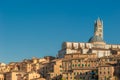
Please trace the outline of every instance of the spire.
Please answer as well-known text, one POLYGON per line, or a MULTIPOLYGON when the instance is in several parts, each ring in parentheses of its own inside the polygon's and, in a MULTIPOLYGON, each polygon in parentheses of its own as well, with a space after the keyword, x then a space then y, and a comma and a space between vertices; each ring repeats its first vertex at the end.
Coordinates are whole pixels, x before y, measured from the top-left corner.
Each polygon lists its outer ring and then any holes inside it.
POLYGON ((99 16, 98 19, 97 18, 96 23, 102 23, 102 21, 99 16))
POLYGON ((97 21, 100 21, 100 17, 98 17, 97 21))

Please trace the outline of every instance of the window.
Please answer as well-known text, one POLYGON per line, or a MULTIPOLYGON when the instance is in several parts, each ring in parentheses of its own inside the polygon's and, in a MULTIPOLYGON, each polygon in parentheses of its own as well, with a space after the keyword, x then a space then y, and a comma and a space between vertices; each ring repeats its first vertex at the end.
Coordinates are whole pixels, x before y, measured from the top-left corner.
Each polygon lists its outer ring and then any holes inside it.
POLYGON ((78 64, 78 67, 80 67, 80 64, 78 64))
POLYGON ((62 68, 61 64, 60 67, 61 68, 62 68))
POLYGON ((78 64, 75 64, 75 68, 77 65, 78 64))
POLYGON ((74 74, 75 75, 76 75, 75 71, 74 74))
POLYGON ((74 77, 74 80, 76 80, 76 77, 74 77))
POLYGON ((74 68, 74 63, 73 66, 74 68))
POLYGON ((84 67, 84 64, 82 64, 82 67, 84 67))
POLYGON ((82 75, 81 71, 80 74, 81 75, 82 75))
POLYGON ((88 67, 90 67, 90 64, 88 64, 88 67))

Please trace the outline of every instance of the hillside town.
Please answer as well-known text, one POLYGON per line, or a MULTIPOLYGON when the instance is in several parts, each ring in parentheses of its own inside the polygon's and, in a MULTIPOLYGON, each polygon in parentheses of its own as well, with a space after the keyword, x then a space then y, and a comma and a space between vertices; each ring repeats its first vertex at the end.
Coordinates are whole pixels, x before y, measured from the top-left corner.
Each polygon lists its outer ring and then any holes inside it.
POLYGON ((80 42, 63 42, 61 46, 61 48, 58 52, 57 56, 56 57, 50 56, 46 56, 42 58, 38 58, 34 57, 31 59, 24 59, 23 61, 19 62, 10 62, 9 64, 1 63, 0 64, 0 80, 120 80, 120 45, 118 44, 108 44, 104 41, 103 26, 103 21, 99 18, 95 21, 94 26, 94 33, 92 37, 86 43, 80 42))

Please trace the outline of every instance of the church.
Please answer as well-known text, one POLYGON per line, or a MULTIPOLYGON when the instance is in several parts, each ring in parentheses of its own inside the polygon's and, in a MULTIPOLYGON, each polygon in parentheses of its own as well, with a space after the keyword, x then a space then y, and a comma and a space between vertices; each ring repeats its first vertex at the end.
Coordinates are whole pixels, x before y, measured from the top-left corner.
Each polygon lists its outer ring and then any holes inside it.
POLYGON ((63 42, 62 44, 62 48, 58 53, 58 58, 63 58, 65 54, 72 54, 76 53, 85 54, 96 54, 96 55, 98 58, 108 56, 115 54, 119 54, 120 45, 112 44, 107 44, 104 40, 103 25, 103 21, 99 18, 95 21, 94 26, 94 33, 92 37, 88 40, 89 41, 85 43, 79 42, 63 42))

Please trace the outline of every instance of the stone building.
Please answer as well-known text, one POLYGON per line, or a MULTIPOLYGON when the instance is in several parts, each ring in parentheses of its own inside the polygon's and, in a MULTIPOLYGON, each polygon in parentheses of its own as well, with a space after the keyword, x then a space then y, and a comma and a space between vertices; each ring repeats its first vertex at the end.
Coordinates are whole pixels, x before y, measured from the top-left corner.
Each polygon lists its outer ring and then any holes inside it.
POLYGON ((0 73, 0 80, 4 80, 5 78, 4 73, 0 73))
POLYGON ((29 72, 24 75, 22 80, 35 80, 40 79, 40 74, 36 72, 32 71, 30 72, 29 72))
POLYGON ((49 65, 50 69, 47 76, 47 80, 60 80, 62 77, 62 70, 63 72, 62 65, 62 59, 56 59, 52 61, 51 60, 50 67, 49 65))
POLYGON ((4 72, 4 70, 5 70, 7 65, 4 63, 0 63, 0 72, 4 72))
POLYGON ((96 58, 96 55, 94 54, 83 54, 75 53, 73 54, 66 54, 62 62, 63 74, 63 79, 66 80, 77 80, 81 79, 86 80, 92 79, 92 75, 93 77, 92 73, 97 74, 96 71, 97 73, 98 61, 100 59, 96 58))
POLYGON ((104 79, 109 80, 114 80, 115 79, 114 76, 114 70, 115 72, 114 66, 105 64, 106 65, 103 65, 99 66, 98 70, 99 80, 106 80, 104 79))
POLYGON ((25 73, 26 72, 17 71, 13 71, 11 72, 7 72, 5 75, 5 80, 23 80, 22 76, 23 77, 25 73))
POLYGON ((97 58, 96 54, 85 54, 75 53, 73 54, 65 54, 65 55, 62 61, 62 67, 63 71, 62 76, 63 80, 81 80, 79 79, 84 80, 119 80, 120 78, 120 55, 114 55, 98 58, 97 58))

